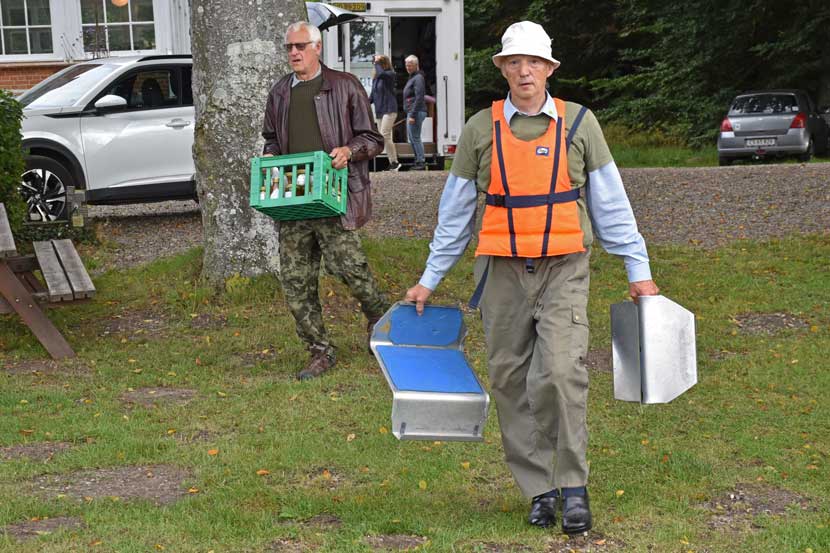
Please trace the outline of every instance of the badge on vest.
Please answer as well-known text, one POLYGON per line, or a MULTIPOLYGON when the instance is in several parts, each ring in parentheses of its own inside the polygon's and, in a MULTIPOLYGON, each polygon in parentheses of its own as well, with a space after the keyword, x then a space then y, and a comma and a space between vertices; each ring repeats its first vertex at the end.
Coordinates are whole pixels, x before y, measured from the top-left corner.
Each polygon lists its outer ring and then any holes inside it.
POLYGON ((545 146, 538 146, 536 149, 536 155, 539 156, 549 156, 550 152, 550 148, 545 146))

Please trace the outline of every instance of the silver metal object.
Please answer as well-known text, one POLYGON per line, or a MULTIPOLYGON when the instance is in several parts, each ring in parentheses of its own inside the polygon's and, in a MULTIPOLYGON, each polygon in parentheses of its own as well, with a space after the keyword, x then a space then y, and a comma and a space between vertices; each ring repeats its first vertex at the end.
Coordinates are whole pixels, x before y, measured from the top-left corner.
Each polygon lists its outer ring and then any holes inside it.
POLYGON ((482 441, 490 400, 479 379, 467 362, 463 352, 463 340, 467 334, 460 308, 428 305, 421 317, 416 314, 414 305, 398 301, 375 325, 370 342, 371 348, 378 361, 393 395, 392 416, 392 430, 394 435, 401 440, 482 441))
POLYGON ((613 358, 614 393, 615 399, 649 404, 670 402, 697 383, 696 343, 694 314, 668 298, 659 295, 639 297, 639 303, 624 302, 611 305, 612 354, 613 358))

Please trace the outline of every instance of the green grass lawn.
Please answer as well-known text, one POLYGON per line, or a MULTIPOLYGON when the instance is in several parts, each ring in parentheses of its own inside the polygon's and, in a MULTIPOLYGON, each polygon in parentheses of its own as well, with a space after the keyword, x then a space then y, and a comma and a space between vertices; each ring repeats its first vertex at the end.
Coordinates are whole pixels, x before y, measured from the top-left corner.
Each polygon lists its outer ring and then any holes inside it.
MULTIPOLYGON (((390 432, 391 395, 374 359, 365 353, 365 322, 343 286, 327 277, 321 283, 329 326, 339 348, 338 367, 321 379, 300 384, 293 377, 306 361, 275 277, 230 280, 225 293, 218 296, 199 284, 200 250, 140 268, 97 277, 95 301, 48 312, 78 353, 78 358, 38 373, 6 370, 0 392, 0 445, 66 442, 72 446, 46 461, 15 459, 0 462, 0 527, 44 517, 78 516, 85 526, 21 541, 0 534, 0 552, 236 552, 283 551, 372 551, 366 536, 406 535, 424 537, 423 551, 567 551, 557 530, 543 531, 525 524, 528 502, 520 496, 503 462, 495 410, 491 412, 483 443, 398 442, 390 432), (161 465, 183 470, 181 501, 163 506, 117 497, 75 499, 71 492, 39 493, 33 480, 43 475, 64 476, 82 470, 161 465), (195 396, 187 404, 159 401, 154 408, 126 404, 122 398, 150 386, 192 390, 195 396)), ((650 247, 655 278, 665 294, 697 315, 699 384, 671 404, 644 406, 613 400, 611 374, 593 371, 590 398, 590 489, 595 522, 591 551, 682 552, 817 552, 830 550, 830 413, 827 396, 830 385, 830 303, 828 299, 830 238, 800 237, 766 243, 742 242, 710 252, 681 247, 650 247), (747 335, 735 321, 745 313, 789 313, 805 324, 773 335, 747 335), (743 489, 754 508, 730 504, 729 494, 743 489), (783 497, 769 515, 764 508, 783 497)), ((365 241, 373 268, 392 299, 400 298, 419 276, 428 249, 425 240, 365 241)), ((591 348, 610 348, 608 305, 625 297, 623 263, 597 251, 592 258, 591 348)), ((0 365, 42 361, 46 354, 24 326, 8 316, 0 319, 0 365)), ((444 282, 433 299, 443 304, 462 304, 473 290, 469 255, 444 282)), ((467 357, 486 383, 485 357, 479 316, 468 312, 467 357)), ((91 264, 99 251, 83 253, 91 264)))
MULTIPOLYGON (((718 166, 718 154, 715 140, 708 146, 700 148, 692 148, 686 145, 680 139, 656 132, 635 131, 611 124, 604 127, 604 134, 615 161, 620 168, 695 167, 703 167, 718 166)), ((796 156, 784 158, 771 158, 761 161, 744 160, 736 163, 743 165, 756 165, 766 163, 801 163, 796 156)), ((820 157, 813 156, 809 163, 823 163, 828 161, 828 155, 820 157)))

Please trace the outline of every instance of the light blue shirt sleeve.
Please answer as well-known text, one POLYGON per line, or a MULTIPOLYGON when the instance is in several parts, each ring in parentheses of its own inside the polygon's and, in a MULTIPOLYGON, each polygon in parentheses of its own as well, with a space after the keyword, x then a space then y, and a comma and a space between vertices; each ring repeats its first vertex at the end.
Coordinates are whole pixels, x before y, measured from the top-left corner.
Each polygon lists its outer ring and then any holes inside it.
POLYGON ((616 164, 612 161, 589 173, 586 189, 586 199, 588 210, 596 236, 603 248, 609 253, 623 257, 629 282, 633 282, 652 279, 645 242, 638 229, 631 206, 623 186, 622 180, 616 164))
POLYGON ((423 286, 434 291, 443 278, 462 256, 474 232, 477 200, 476 180, 465 179, 449 173, 439 204, 438 221, 430 247, 430 251, 425 270, 419 282, 423 286))

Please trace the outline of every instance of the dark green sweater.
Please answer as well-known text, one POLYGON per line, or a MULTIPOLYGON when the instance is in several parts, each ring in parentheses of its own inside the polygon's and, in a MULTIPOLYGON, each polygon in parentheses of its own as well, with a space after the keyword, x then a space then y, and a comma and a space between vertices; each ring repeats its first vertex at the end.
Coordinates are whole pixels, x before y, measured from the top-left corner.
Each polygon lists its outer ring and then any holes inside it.
POLYGON ((319 95, 322 85, 322 74, 311 80, 302 82, 291 88, 288 118, 288 153, 300 153, 324 150, 322 138, 316 111, 315 98, 319 95))

